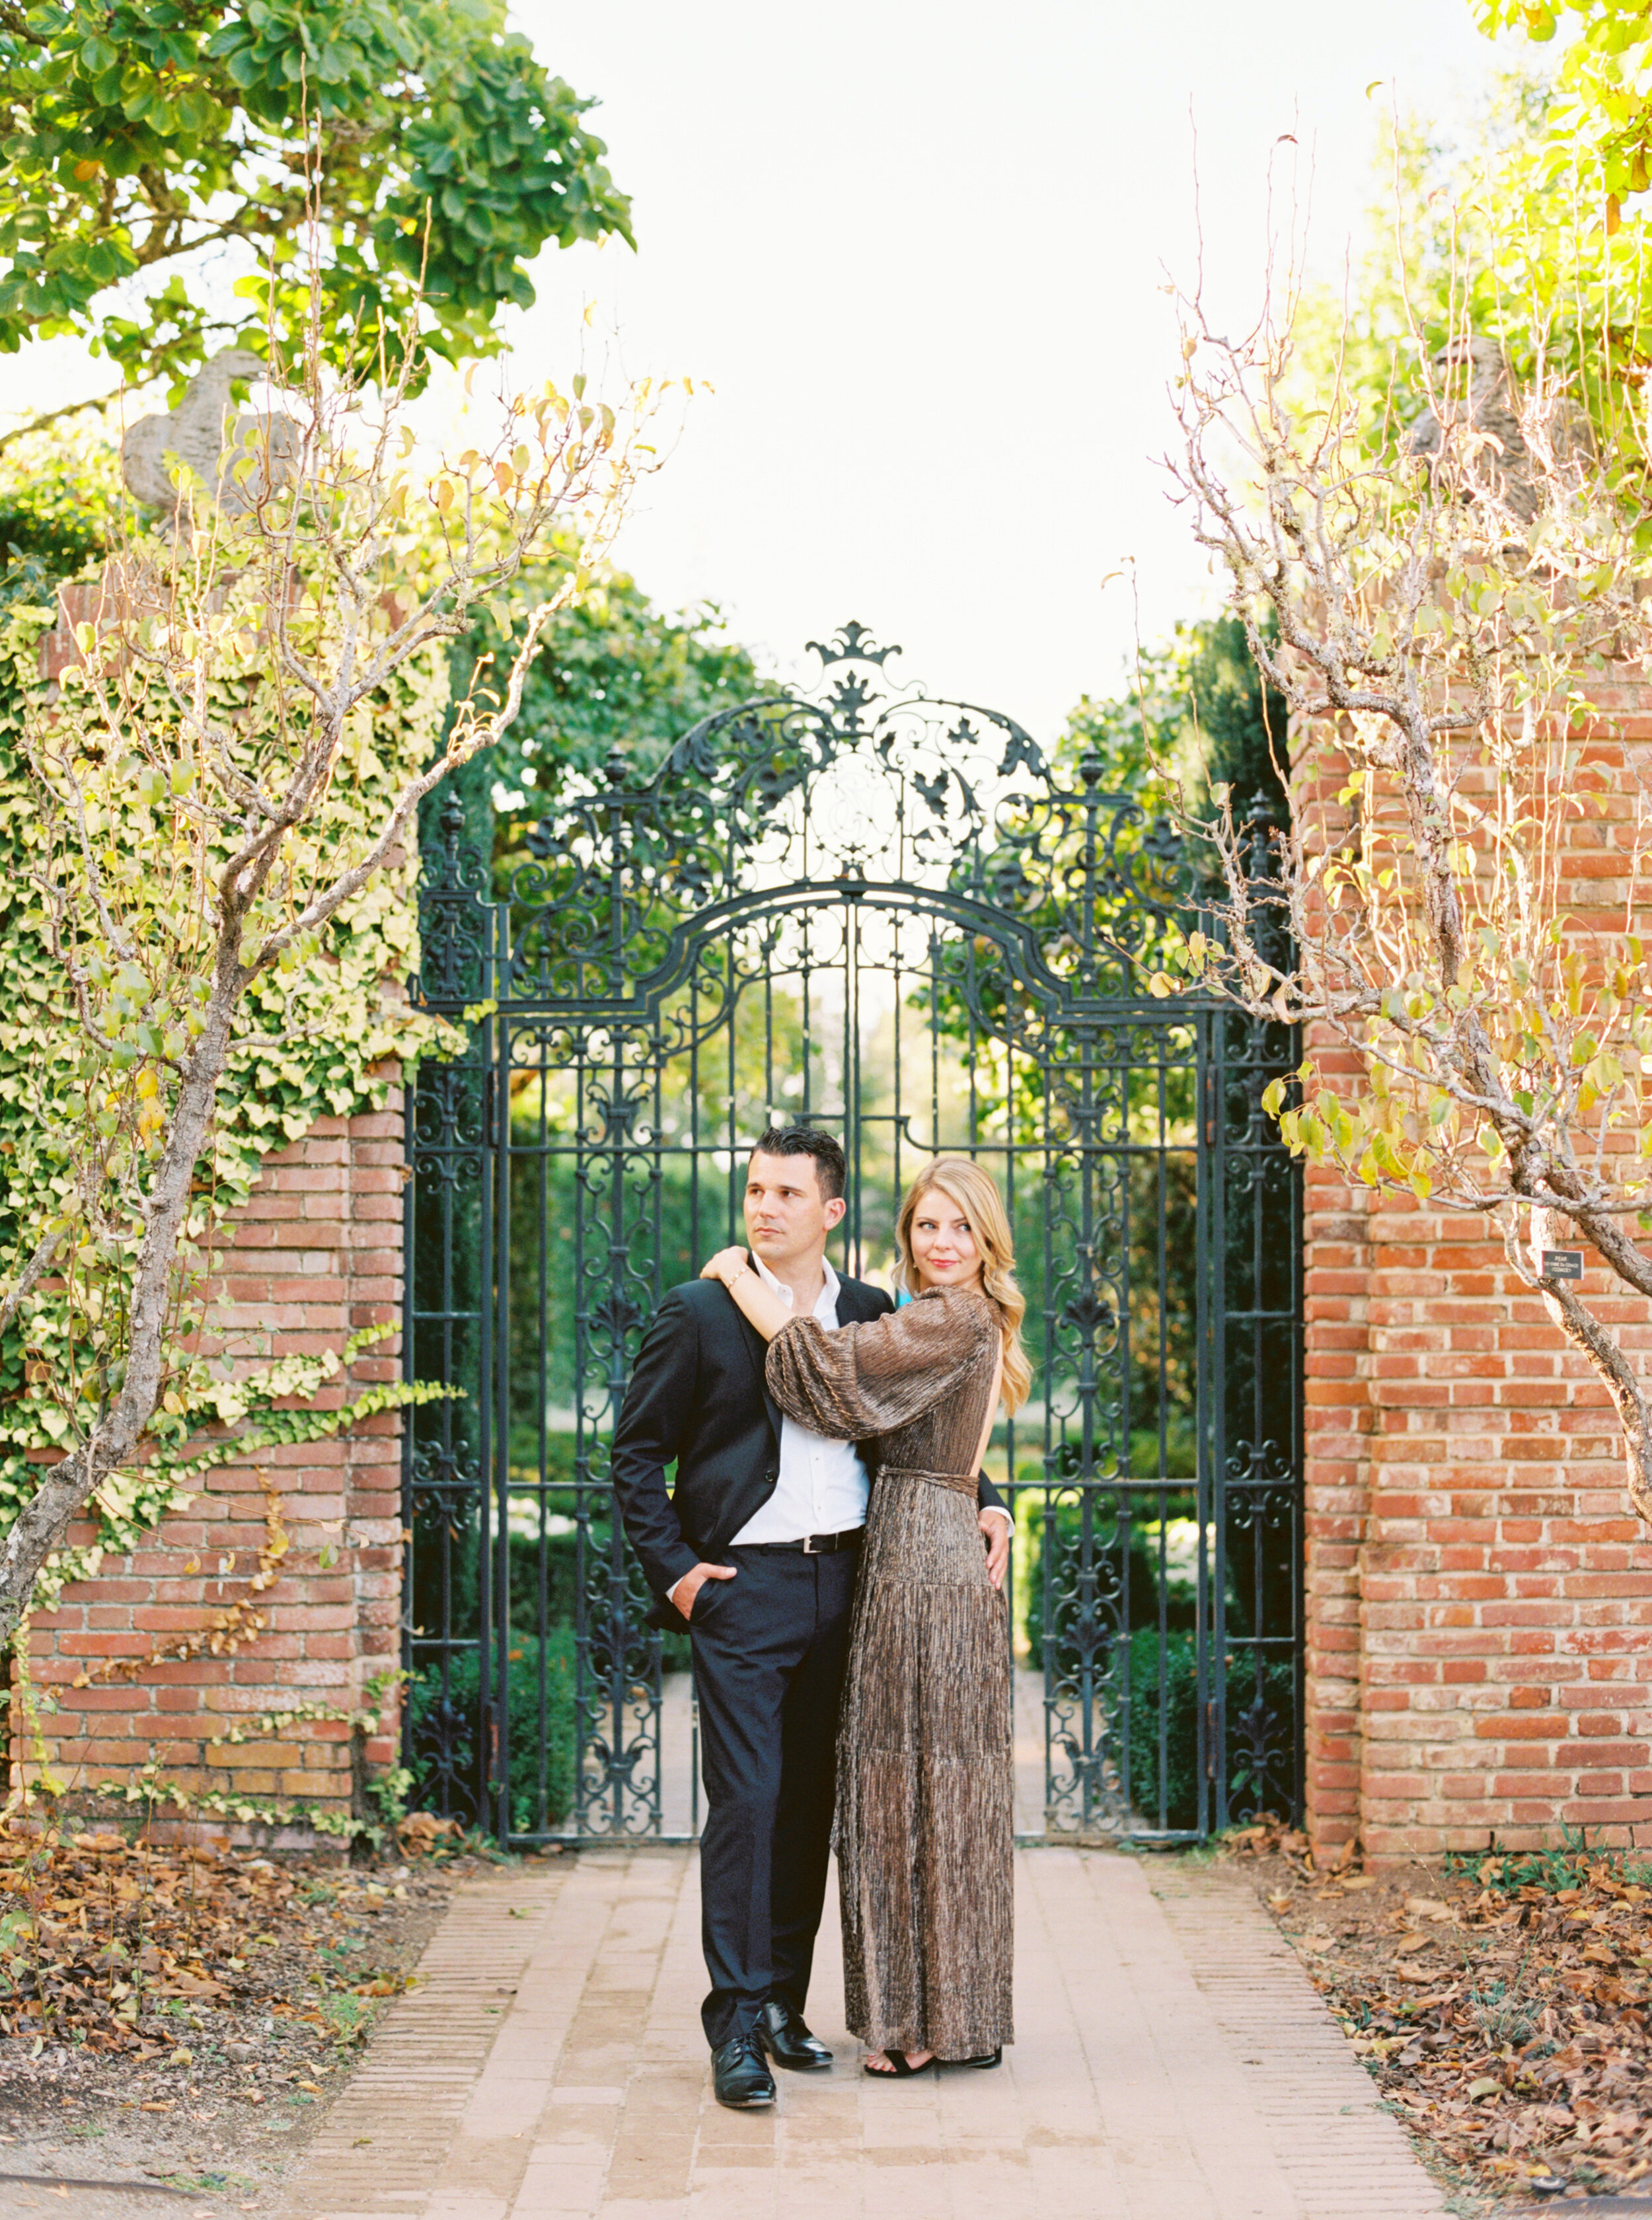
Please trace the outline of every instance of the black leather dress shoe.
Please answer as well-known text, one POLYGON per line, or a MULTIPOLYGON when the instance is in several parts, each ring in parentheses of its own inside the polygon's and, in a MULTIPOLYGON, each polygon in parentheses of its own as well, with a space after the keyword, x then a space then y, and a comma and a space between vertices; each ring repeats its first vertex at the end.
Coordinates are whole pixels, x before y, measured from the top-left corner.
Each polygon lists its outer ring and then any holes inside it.
POLYGON ((774 2104, 776 2095, 776 2084, 764 2058, 762 2048, 754 2031, 734 2036, 712 2052, 714 2093, 719 2103, 733 2109, 754 2109, 774 2104))
POLYGON ((833 2053, 809 2031, 800 2012, 782 2001, 770 2000, 763 2006, 756 2032, 761 2045, 781 2067, 801 2071, 820 2071, 831 2068, 833 2053))

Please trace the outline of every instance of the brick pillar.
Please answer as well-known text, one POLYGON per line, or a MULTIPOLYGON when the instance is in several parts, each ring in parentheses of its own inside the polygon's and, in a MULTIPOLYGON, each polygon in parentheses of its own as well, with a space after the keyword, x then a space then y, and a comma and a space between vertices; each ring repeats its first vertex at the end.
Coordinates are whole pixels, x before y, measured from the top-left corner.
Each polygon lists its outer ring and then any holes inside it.
POLYGON ((1368 1512, 1372 1414, 1365 1370, 1369 1258, 1366 1193, 1350 1188, 1333 1169, 1310 1167, 1305 1182, 1303 1286, 1305 1311, 1305 1588, 1306 1824, 1317 1853, 1330 1855, 1359 1831, 1362 1756, 1361 1558, 1368 1512))
MULTIPOLYGON (((327 1442, 274 1449, 210 1473, 196 1499, 132 1556, 105 1559, 101 1577, 67 1587, 59 1610, 35 1617, 31 1642, 34 1678, 58 1707, 43 1720, 55 1768, 80 1793, 103 1780, 128 1780, 152 1754, 165 1776, 192 1787, 347 1812, 352 1797, 350 1731, 343 1724, 306 1721, 278 1737, 211 1746, 226 1723, 309 1702, 352 1712, 371 1674, 397 1662, 401 1550, 399 1419, 388 1412, 327 1442), (272 1585, 251 1600, 269 1623, 231 1654, 202 1654, 73 1687, 76 1675, 109 1659, 147 1660, 154 1650, 211 1631, 215 1616, 246 1596, 265 1535, 264 1474, 277 1493, 290 1545, 272 1585)), ((385 1112, 318 1119, 300 1141, 266 1159, 261 1178, 221 1248, 210 1319, 215 1348, 243 1364, 336 1348, 364 1325, 399 1322, 402 1290, 402 1101, 396 1088, 385 1112)), ((391 1336, 318 1394, 317 1403, 337 1408, 362 1387, 399 1376, 399 1337, 391 1336)), ((370 1767, 395 1762, 394 1706, 365 1753, 370 1767)))
MULTIPOLYGON (((1356 1832, 1376 1859, 1503 1845, 1539 1847, 1580 1826, 1605 1845, 1652 1843, 1652 1538, 1630 1509, 1616 1415, 1587 1363, 1571 1350, 1478 1219, 1348 1186, 1332 1171, 1309 1172, 1306 1195, 1307 1825, 1327 1849, 1356 1832)), ((1588 736, 1574 791, 1595 783, 1602 805, 1566 817, 1560 832, 1576 945, 1623 929, 1636 797, 1652 733, 1644 688, 1618 688, 1611 720, 1588 736)), ((1583 1293, 1643 1365, 1652 1350, 1652 1314, 1587 1251, 1583 1293)))

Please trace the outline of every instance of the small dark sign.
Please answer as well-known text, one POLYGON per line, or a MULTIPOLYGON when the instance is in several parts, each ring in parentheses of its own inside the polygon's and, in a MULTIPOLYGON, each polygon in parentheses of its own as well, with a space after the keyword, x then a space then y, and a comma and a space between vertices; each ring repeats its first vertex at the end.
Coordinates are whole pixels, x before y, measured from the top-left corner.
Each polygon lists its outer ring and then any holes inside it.
POLYGON ((1545 1249, 1542 1253, 1542 1276, 1556 1281, 1574 1281, 1581 1280, 1583 1275, 1584 1252, 1568 1250, 1545 1249))

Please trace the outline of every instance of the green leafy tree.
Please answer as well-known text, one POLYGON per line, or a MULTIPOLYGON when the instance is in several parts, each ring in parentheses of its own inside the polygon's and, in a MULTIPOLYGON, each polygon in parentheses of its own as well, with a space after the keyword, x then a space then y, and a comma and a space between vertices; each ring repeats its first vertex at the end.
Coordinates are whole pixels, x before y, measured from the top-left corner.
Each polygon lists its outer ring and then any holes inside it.
POLYGON ((1284 757, 1287 708, 1282 695, 1265 680, 1250 652, 1243 623, 1231 614, 1179 623, 1169 639, 1140 652, 1132 683, 1116 696, 1097 700, 1086 695, 1071 713, 1057 753, 1067 770, 1092 750, 1101 758, 1105 786, 1139 795, 1150 805, 1158 765, 1171 764, 1180 776, 1225 783, 1242 799, 1262 795, 1272 804, 1284 801, 1279 767, 1284 757))
POLYGON ((1281 373, 1280 396, 1299 413, 1326 410, 1331 391, 1356 400, 1366 452, 1392 457, 1418 417, 1462 403, 1468 396, 1443 367, 1441 351, 1469 336, 1495 343, 1506 359, 1513 409, 1562 395, 1582 408, 1619 476, 1646 469, 1644 379, 1652 359, 1652 267, 1641 216, 1624 213, 1611 191, 1600 137, 1562 87, 1527 66, 1500 73, 1472 122, 1457 135, 1443 133, 1431 117, 1401 115, 1385 126, 1376 149, 1366 246, 1344 287, 1309 286, 1289 313, 1295 355, 1281 373))
MULTIPOLYGON (((539 654, 525 681, 521 712, 497 747, 479 762, 495 795, 501 864, 518 852, 521 832, 542 815, 569 772, 596 772, 615 749, 629 761, 632 777, 651 776, 675 742, 703 717, 753 697, 761 690, 758 671, 748 650, 727 636, 720 610, 708 602, 676 614, 660 609, 626 571, 606 569, 596 571, 584 593, 558 607, 545 627, 539 654)), ((508 637, 527 607, 558 596, 558 589, 581 564, 582 550, 565 535, 544 563, 534 565, 482 623, 455 658, 455 690, 461 697, 486 679, 480 665, 501 666, 508 637)))
POLYGON ((709 602, 676 614, 660 609, 627 572, 600 565, 575 600, 565 599, 567 585, 584 566, 584 552, 572 535, 564 534, 481 614, 474 631, 449 657, 453 701, 487 690, 510 662, 508 640, 531 608, 554 603, 523 685, 522 711, 500 742, 471 759, 421 807, 420 843, 427 858, 439 858, 446 843, 442 820, 453 795, 464 813, 458 845, 466 857, 493 859, 496 891, 507 895, 513 870, 527 860, 526 835, 552 806, 568 773, 595 773, 615 750, 627 758, 636 777, 652 775, 674 742, 705 716, 752 698, 762 687, 749 651, 726 636, 721 613, 709 602))
MULTIPOLYGON (((1554 146, 1580 154, 1597 176, 1605 198, 1600 217, 1606 233, 1615 234, 1623 221, 1624 203, 1652 188, 1652 18, 1643 0, 1586 0, 1564 11, 1572 34, 1560 51, 1546 134, 1554 146)), ((1474 14, 1487 34, 1514 34, 1546 47, 1556 39, 1560 12, 1521 0, 1474 0, 1474 14)))
POLYGON ((48 0, 48 4, 0 4, 0 350, 13 352, 37 335, 84 334, 133 382, 161 373, 177 379, 237 335, 262 339, 269 325, 268 283, 296 339, 309 306, 286 315, 288 288, 307 294, 311 217, 322 234, 320 328, 332 359, 372 362, 382 340, 394 351, 411 304, 421 304, 425 350, 453 359, 494 352, 497 311, 534 299, 526 265, 545 244, 631 235, 628 200, 615 189, 583 116, 592 103, 541 67, 526 38, 505 30, 505 0, 48 0))

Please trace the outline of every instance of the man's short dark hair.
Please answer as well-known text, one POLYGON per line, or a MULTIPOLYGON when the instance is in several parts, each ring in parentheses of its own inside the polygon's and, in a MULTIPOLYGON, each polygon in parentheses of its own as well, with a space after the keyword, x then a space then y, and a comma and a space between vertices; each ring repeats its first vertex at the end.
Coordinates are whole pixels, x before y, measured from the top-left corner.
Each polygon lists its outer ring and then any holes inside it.
POLYGON ((846 1162, 842 1146, 832 1134, 810 1127, 793 1126, 782 1129, 770 1127, 753 1143, 751 1152, 775 1157, 807 1156, 814 1160, 818 1183, 824 1200, 843 1197, 846 1182, 846 1162))

